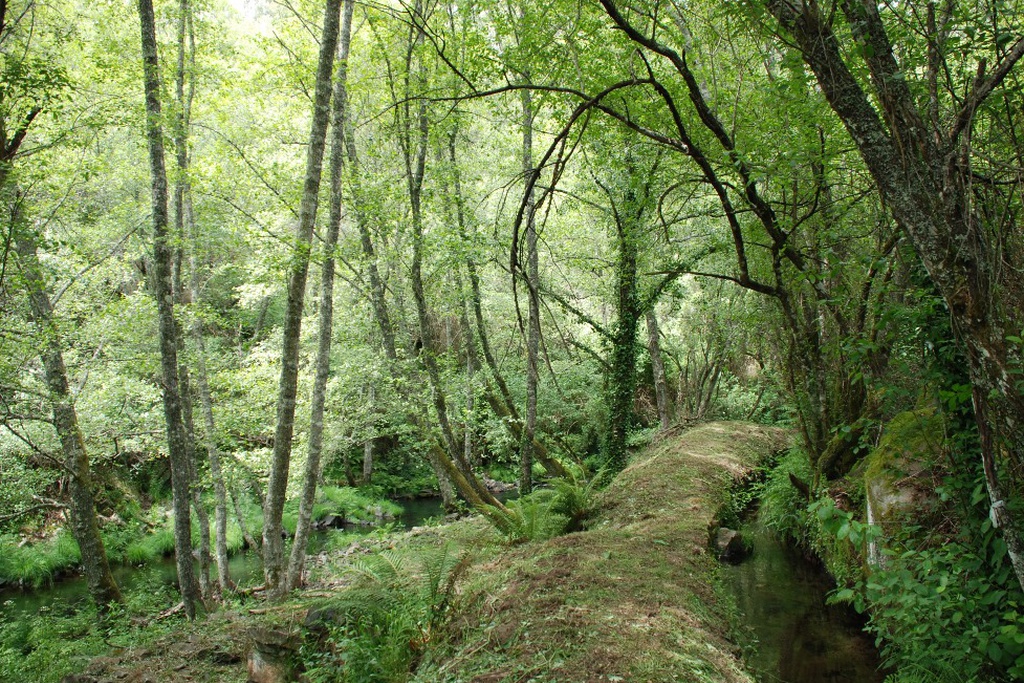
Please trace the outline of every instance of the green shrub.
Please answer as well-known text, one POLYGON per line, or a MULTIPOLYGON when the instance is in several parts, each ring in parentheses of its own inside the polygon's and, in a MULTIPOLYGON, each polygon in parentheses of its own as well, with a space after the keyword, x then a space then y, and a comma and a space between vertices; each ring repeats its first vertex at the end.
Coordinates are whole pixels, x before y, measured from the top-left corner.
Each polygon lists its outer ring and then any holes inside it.
MULTIPOLYGON (((859 611, 869 613, 868 630, 876 634, 886 663, 899 672, 892 680, 900 683, 921 680, 955 683, 970 681, 1020 680, 1024 675, 1024 595, 1006 558, 1006 547, 986 520, 986 539, 981 553, 962 541, 950 538, 939 544, 921 543, 914 540, 915 529, 908 529, 900 539, 887 541, 891 546, 883 551, 885 563, 865 571, 847 588, 836 591, 832 600, 850 602, 859 611)), ((880 538, 880 529, 855 520, 850 513, 836 509, 829 498, 811 507, 823 530, 841 547, 862 558, 867 556, 867 543, 880 538)))
POLYGON ((457 556, 447 547, 427 555, 416 571, 409 570, 402 557, 390 551, 353 563, 354 584, 336 599, 322 605, 319 610, 327 624, 327 635, 308 638, 301 651, 307 679, 314 682, 361 683, 388 683, 406 680, 449 618, 455 593, 455 584, 467 564, 464 558, 457 556))
POLYGON ((781 538, 791 544, 806 550, 812 547, 812 524, 807 510, 808 502, 804 494, 793 485, 791 476, 805 483, 812 481, 813 476, 809 459, 801 449, 793 448, 779 460, 778 464, 769 474, 761 492, 761 506, 759 514, 760 519, 781 538))

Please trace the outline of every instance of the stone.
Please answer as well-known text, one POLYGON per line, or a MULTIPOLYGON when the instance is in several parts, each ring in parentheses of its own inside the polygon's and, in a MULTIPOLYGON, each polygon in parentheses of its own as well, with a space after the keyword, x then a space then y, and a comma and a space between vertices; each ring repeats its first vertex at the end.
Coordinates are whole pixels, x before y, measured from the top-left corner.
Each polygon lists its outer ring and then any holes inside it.
POLYGON ((882 551, 887 542, 898 536, 905 526, 934 527, 942 522, 943 505, 935 491, 935 464, 942 462, 946 445, 944 439, 945 430, 941 415, 929 408, 896 414, 885 426, 878 445, 866 459, 864 474, 867 522, 882 529, 881 541, 873 539, 868 548, 869 562, 876 566, 885 566, 885 557, 882 551))
POLYGON ((253 628, 247 631, 252 644, 247 662, 248 674, 248 683, 284 683, 295 679, 292 664, 301 644, 300 636, 293 631, 264 628, 253 628))
POLYGON ((726 527, 720 527, 717 531, 715 536, 714 543, 717 558, 721 561, 730 564, 739 564, 750 555, 750 549, 743 536, 739 531, 733 530, 726 527))

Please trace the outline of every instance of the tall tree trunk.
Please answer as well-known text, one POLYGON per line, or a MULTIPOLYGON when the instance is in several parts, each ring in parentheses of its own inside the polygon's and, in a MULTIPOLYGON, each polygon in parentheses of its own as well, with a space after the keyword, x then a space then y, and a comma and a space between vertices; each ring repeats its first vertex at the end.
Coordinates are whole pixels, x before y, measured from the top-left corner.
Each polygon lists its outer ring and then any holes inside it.
MULTIPOLYGON (((120 590, 111 574, 102 538, 99 532, 94 501, 93 483, 88 455, 79 424, 73 398, 70 391, 61 345, 61 337, 55 321, 48 287, 39 263, 35 237, 24 234, 15 224, 15 242, 21 273, 27 289, 32 318, 43 339, 40 351, 49 400, 53 413, 53 422, 64 456, 64 466, 69 475, 69 492, 72 533, 79 547, 90 595, 101 612, 105 612, 109 603, 123 601, 120 590)), ((12 217, 16 223, 21 223, 20 198, 16 198, 12 217)))
MULTIPOLYGON (((177 107, 174 125, 174 140, 177 169, 172 198, 172 214, 174 218, 175 237, 178 243, 172 269, 172 288, 176 305, 185 305, 187 298, 183 283, 184 250, 188 242, 186 232, 186 213, 190 212, 189 179, 188 131, 194 88, 191 81, 187 96, 185 91, 186 71, 186 42, 187 28, 190 23, 190 11, 188 0, 179 0, 177 65, 175 83, 177 107)), ((178 338, 179 380, 183 422, 185 427, 193 508, 200 534, 198 579, 201 594, 206 601, 211 597, 210 568, 211 564, 209 519, 203 500, 204 487, 199 471, 189 370, 185 358, 185 341, 182 334, 178 338)))
POLYGON ((955 337, 966 348, 992 520, 1002 531, 1016 576, 1024 588, 1024 527, 1005 503, 1008 495, 1020 496, 1021 491, 1008 491, 999 468, 1014 469, 1024 464, 1024 397, 1012 382, 1022 362, 1020 346, 1008 343, 1006 337, 1020 330, 1019 302, 1002 300, 1000 277, 1020 277, 1002 266, 968 191, 972 178, 970 138, 975 112, 1024 55, 1024 37, 1011 44, 989 74, 979 73, 964 101, 958 103, 950 130, 929 126, 916 103, 905 73, 899 65, 876 4, 862 0, 845 0, 840 5, 862 50, 855 51, 865 59, 885 123, 851 71, 830 22, 813 3, 798 4, 769 0, 766 7, 794 38, 829 104, 848 130, 890 211, 913 245, 949 309, 955 337))
POLYGON ((286 589, 282 519, 292 447, 298 378, 299 343, 312 236, 315 221, 330 108, 333 63, 338 40, 341 0, 326 0, 314 99, 314 112, 310 135, 303 192, 291 261, 283 336, 282 363, 277 404, 277 417, 272 460, 264 510, 263 548, 265 584, 269 595, 274 598, 280 597, 286 589))
POLYGON ((327 384, 330 368, 330 356, 333 327, 333 308, 335 255, 342 216, 342 178, 345 158, 344 145, 347 111, 347 71, 354 0, 344 0, 338 52, 338 66, 334 89, 332 150, 330 160, 330 209, 322 269, 319 313, 318 346, 314 384, 311 402, 311 417, 308 450, 296 532, 292 547, 288 571, 287 588, 293 590, 301 585, 311 520, 321 466, 324 412, 327 384))
POLYGON ((173 256, 168 233, 168 193, 161 120, 160 81, 152 0, 139 0, 139 8, 146 98, 147 132, 152 180, 152 203, 154 244, 153 289, 158 311, 164 407, 173 490, 175 550, 179 584, 186 616, 191 620, 195 618, 198 589, 192 563, 189 467, 189 458, 178 384, 178 329, 174 318, 171 273, 173 256))
POLYGON ((646 311, 646 324, 648 336, 648 350, 651 362, 657 409, 660 424, 662 429, 668 429, 671 423, 671 410, 669 404, 669 396, 664 361, 662 357, 660 345, 660 333, 655 311, 653 306, 646 311))
MULTIPOLYGON (((526 220, 525 237, 527 249, 528 318, 527 351, 526 418, 521 443, 519 489, 523 495, 532 491, 532 469, 534 458, 533 445, 536 433, 539 374, 540 329, 538 241, 533 193, 531 184, 526 201, 526 220)), ((524 180, 529 179, 534 172, 533 163, 533 127, 534 113, 530 89, 523 89, 521 102, 523 119, 522 144, 522 169, 524 180)))

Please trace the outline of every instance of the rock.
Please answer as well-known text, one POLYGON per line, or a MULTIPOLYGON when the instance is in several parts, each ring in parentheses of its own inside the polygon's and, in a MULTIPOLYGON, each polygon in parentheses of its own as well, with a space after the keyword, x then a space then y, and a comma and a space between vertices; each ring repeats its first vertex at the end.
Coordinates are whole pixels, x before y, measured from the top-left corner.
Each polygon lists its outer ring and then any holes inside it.
POLYGON ((318 528, 323 529, 339 529, 344 528, 346 521, 344 515, 326 514, 318 523, 318 528))
POLYGON ((739 564, 750 555, 750 548, 740 532, 724 527, 720 527, 715 534, 714 545, 716 552, 716 557, 721 561, 730 564, 739 564))
POLYGON ((511 491, 518 487, 515 483, 504 482, 488 478, 489 477, 483 477, 482 481, 485 487, 492 493, 501 493, 511 491))
POLYGON ((252 645, 248 659, 248 683, 283 683, 294 680, 294 671, 291 663, 295 661, 301 642, 299 635, 292 631, 263 628, 252 628, 248 632, 252 645))
POLYGON ((884 567, 885 559, 882 549, 888 542, 897 537, 905 526, 935 527, 943 522, 943 504, 935 492, 935 463, 942 463, 945 428, 941 416, 929 408, 897 414, 885 425, 878 445, 865 460, 864 479, 868 522, 882 529, 881 543, 873 539, 868 547, 869 563, 884 567))

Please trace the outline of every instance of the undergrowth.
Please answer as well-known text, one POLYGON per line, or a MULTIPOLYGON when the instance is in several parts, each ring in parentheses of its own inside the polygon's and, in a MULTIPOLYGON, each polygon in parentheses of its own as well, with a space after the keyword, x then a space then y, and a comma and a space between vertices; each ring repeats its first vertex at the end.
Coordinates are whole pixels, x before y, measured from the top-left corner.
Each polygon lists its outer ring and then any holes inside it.
POLYGON ((425 554, 416 567, 410 567, 406 558, 389 550, 352 564, 353 585, 336 598, 322 604, 315 612, 317 616, 301 650, 306 679, 314 683, 393 683, 407 680, 419 663, 425 650, 438 636, 452 613, 456 582, 469 564, 466 558, 447 547, 425 554))

